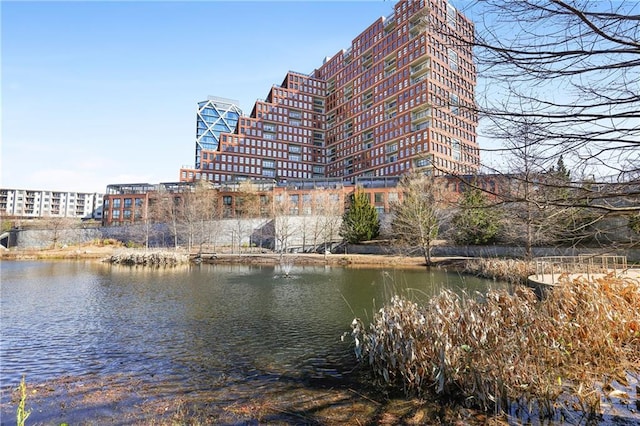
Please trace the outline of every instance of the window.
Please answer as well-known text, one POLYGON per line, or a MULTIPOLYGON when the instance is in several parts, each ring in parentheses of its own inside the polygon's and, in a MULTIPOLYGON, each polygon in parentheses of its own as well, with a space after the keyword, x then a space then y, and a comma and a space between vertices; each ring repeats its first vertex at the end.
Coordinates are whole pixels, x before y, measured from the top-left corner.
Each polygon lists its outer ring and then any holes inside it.
POLYGON ((275 161, 273 160, 262 160, 262 167, 264 168, 268 168, 272 169, 275 168, 275 161))
POLYGON ((293 215, 297 215, 298 213, 298 207, 299 195, 295 194, 291 194, 289 198, 290 204, 290 214, 293 215))
POLYGON ((456 28, 457 15, 457 12, 454 6, 450 4, 447 4, 447 23, 450 27, 455 28, 456 28))
POLYGON ((419 168, 422 167, 426 167, 430 165, 431 163, 430 159, 428 158, 420 158, 415 161, 415 166, 419 168))
POLYGON ((452 70, 457 71, 458 67, 458 56, 456 52, 452 49, 450 48, 449 47, 448 52, 449 65, 452 70))
POLYGON ((454 94, 450 94, 450 105, 451 113, 457 115, 459 114, 459 100, 458 96, 454 94))
POLYGON ((374 194, 374 202, 377 203, 383 203, 384 201, 384 193, 377 192, 375 193, 374 194))
POLYGON ((223 196, 223 204, 226 206, 230 206, 232 203, 232 197, 230 196, 223 196))
POLYGON ((130 198, 125 198, 124 201, 124 208, 131 208, 132 204, 132 199, 130 198))
POLYGON ((458 139, 452 139, 452 156, 454 160, 459 161, 461 158, 461 141, 458 139))
POLYGON ((113 208, 115 209, 119 209, 121 206, 121 199, 117 198, 113 199, 113 208))

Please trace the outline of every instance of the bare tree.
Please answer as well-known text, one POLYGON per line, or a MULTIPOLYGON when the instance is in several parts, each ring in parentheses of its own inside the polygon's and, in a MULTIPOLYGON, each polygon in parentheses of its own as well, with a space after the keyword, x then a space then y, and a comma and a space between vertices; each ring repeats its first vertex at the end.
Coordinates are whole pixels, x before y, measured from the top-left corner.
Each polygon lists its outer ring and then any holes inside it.
POLYGON ((249 224, 248 219, 260 217, 261 213, 261 201, 260 196, 256 187, 251 181, 246 180, 240 183, 238 189, 235 199, 235 210, 234 214, 235 220, 235 228, 232 232, 237 239, 238 249, 241 252, 242 242, 245 239, 250 241, 249 234, 253 231, 249 224))
POLYGON ((194 247, 198 246, 198 252, 202 252, 203 246, 211 241, 212 234, 215 230, 215 221, 218 217, 217 200, 217 191, 210 186, 207 182, 198 182, 194 187, 182 193, 180 199, 181 202, 179 216, 182 230, 188 242, 188 248, 190 252, 194 247))
POLYGON ((402 192, 402 200, 394 204, 392 208, 393 217, 391 226, 394 234, 398 240, 412 248, 417 248, 425 260, 427 267, 432 266, 432 258, 431 254, 433 245, 437 238, 440 226, 445 221, 445 209, 446 191, 442 182, 437 180, 432 176, 426 176, 415 174, 403 177, 399 187, 402 192))
MULTIPOLYGON (((529 184, 539 192, 552 195, 535 202, 539 206, 580 213, 572 227, 573 234, 616 232, 614 228, 606 229, 616 216, 630 216, 640 211, 640 40, 640 5, 637 1, 595 2, 584 0, 477 0, 465 5, 462 11, 474 20, 476 32, 474 40, 456 39, 450 21, 433 22, 430 28, 435 33, 446 34, 452 44, 473 48, 479 79, 476 104, 459 105, 480 116, 479 139, 496 143, 495 147, 483 150, 501 160, 512 151, 513 136, 526 128, 529 143, 535 146, 536 163, 546 170, 562 155, 572 172, 571 179, 561 181, 537 178, 529 184)), ((501 164, 484 164, 488 169, 511 178, 511 168, 504 169, 505 161, 501 164)))
POLYGON ((327 254, 333 242, 339 239, 339 232, 342 220, 342 215, 344 212, 344 201, 342 191, 338 189, 323 189, 315 192, 313 202, 316 219, 314 230, 314 245, 318 246, 318 242, 322 242, 324 246, 324 253, 327 254))
POLYGON ((541 154, 548 159, 563 153, 574 166, 592 174, 598 171, 617 173, 621 181, 637 178, 640 171, 639 151, 640 113, 640 43, 638 35, 640 20, 640 4, 635 1, 626 1, 602 3, 579 0, 522 1, 496 0, 478 0, 468 7, 468 13, 483 20, 476 20, 476 38, 473 42, 481 80, 478 100, 481 115, 504 127, 510 123, 520 126, 524 120, 534 120, 540 123, 535 135, 541 154))
POLYGON ((53 250, 54 249, 58 248, 61 240, 64 240, 68 230, 79 227, 80 221, 77 219, 61 216, 49 216, 42 221, 43 228, 49 231, 49 238, 51 241, 53 250))
POLYGON ((298 232, 298 228, 295 223, 292 216, 293 216, 297 209, 297 205, 292 202, 289 194, 285 191, 274 196, 272 212, 272 215, 274 223, 274 240, 276 250, 282 254, 287 252, 290 247, 290 241, 294 234, 298 232))
POLYGON ((172 238, 174 248, 177 249, 179 245, 179 239, 181 230, 180 225, 182 210, 181 194, 168 192, 163 190, 153 194, 150 198, 150 202, 148 214, 152 223, 161 224, 166 225, 172 238))
POLYGON ((507 140, 506 145, 509 149, 509 159, 510 169, 509 178, 503 186, 500 192, 500 200, 504 207, 502 217, 505 223, 503 227, 504 232, 503 239, 510 243, 522 244, 525 249, 525 257, 529 260, 532 256, 532 246, 556 242, 564 227, 563 219, 568 213, 572 207, 568 205, 560 206, 556 198, 562 183, 548 178, 547 173, 549 167, 548 162, 540 153, 541 148, 537 130, 538 124, 531 119, 520 127, 508 126, 502 129, 502 135, 507 140))

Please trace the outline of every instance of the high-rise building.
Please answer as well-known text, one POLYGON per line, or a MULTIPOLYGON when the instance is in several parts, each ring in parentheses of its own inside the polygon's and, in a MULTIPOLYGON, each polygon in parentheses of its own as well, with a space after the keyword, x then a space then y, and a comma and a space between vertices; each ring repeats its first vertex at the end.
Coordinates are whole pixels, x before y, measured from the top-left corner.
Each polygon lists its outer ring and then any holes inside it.
POLYGON ((445 0, 407 0, 397 2, 391 15, 377 20, 353 40, 350 47, 325 60, 321 66, 309 75, 289 71, 281 85, 272 87, 266 99, 256 102, 250 116, 239 116, 236 129, 220 133, 218 142, 208 146, 200 144, 196 151, 196 168, 181 168, 180 181, 206 180, 217 183, 245 179, 307 179, 332 177, 350 180, 357 177, 396 176, 415 170, 436 174, 476 172, 479 166, 479 151, 476 139, 477 116, 473 107, 476 73, 470 45, 463 42, 473 38, 473 24, 445 0))
POLYGON ((233 133, 236 129, 237 124, 242 112, 237 105, 238 101, 217 97, 210 96, 207 100, 198 103, 196 126, 195 168, 201 168, 201 153, 203 150, 212 151, 218 150, 221 133, 233 133))

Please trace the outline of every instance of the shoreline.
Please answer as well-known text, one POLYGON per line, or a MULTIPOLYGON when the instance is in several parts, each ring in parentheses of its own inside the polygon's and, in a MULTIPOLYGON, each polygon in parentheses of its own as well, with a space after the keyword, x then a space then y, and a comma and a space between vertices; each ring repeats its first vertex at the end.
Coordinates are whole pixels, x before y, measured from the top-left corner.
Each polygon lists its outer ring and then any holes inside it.
MULTIPOLYGON (((209 264, 279 265, 282 258, 292 261, 297 265, 320 265, 373 268, 378 267, 413 268, 426 268, 424 260, 421 256, 412 256, 377 254, 334 254, 294 253, 282 255, 275 253, 217 253, 202 254, 200 262, 209 264)), ((49 249, 15 249, 0 251, 0 260, 24 261, 31 260, 79 260, 102 261, 114 255, 151 253, 158 252, 173 252, 173 249, 133 249, 120 246, 108 246, 83 245, 49 249)), ((435 267, 452 266, 460 266, 468 257, 437 257, 432 260, 435 267)), ((196 255, 190 254, 191 264, 196 255)), ((182 249, 178 251, 187 254, 182 249)))

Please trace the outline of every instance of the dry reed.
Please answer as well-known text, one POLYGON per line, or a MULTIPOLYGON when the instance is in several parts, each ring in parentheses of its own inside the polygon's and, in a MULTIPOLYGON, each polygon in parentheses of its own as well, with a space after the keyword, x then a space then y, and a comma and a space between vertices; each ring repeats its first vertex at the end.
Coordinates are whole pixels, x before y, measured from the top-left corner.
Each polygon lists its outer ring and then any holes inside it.
POLYGON ((626 386, 626 375, 640 373, 640 282, 631 280, 607 277, 593 283, 581 279, 562 283, 540 301, 530 289, 519 285, 510 293, 504 290, 490 291, 484 296, 459 295, 446 289, 423 306, 397 296, 375 314, 372 324, 367 327, 357 318, 352 323, 357 355, 361 361, 369 366, 380 385, 400 386, 408 395, 431 392, 444 397, 462 399, 466 404, 498 412, 520 411, 545 417, 555 417, 575 413, 591 417, 598 412, 601 396, 613 381, 626 386))
POLYGON ((525 284, 528 276, 535 274, 535 266, 533 262, 523 260, 491 258, 479 258, 466 261, 461 272, 495 280, 504 281, 515 284, 525 284))

